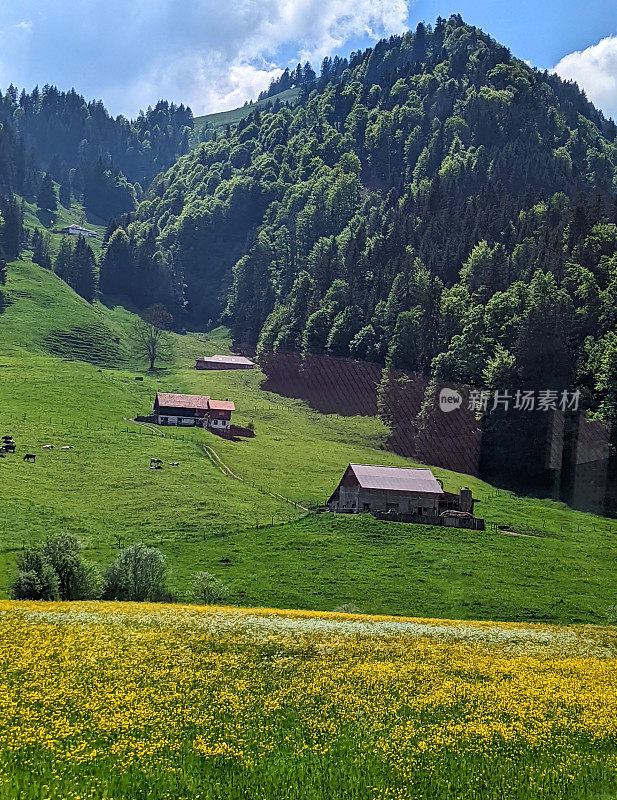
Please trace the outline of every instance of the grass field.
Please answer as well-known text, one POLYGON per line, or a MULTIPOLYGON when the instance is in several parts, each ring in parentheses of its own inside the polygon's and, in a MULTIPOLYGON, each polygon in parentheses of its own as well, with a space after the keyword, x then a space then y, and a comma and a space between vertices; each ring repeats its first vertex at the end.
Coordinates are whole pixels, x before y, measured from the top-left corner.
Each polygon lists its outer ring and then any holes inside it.
POLYGON ((0 602, 0 800, 55 798, 103 800, 230 800, 265 797, 280 800, 498 800, 613 798, 617 773, 617 642, 615 629, 509 625, 246 609, 89 603, 45 604, 0 602))
POLYGON ((19 452, 0 461, 0 591, 6 594, 20 548, 39 543, 50 533, 68 529, 82 537, 90 556, 104 568, 119 545, 140 541, 160 547, 170 559, 172 589, 182 597, 195 570, 207 568, 229 584, 234 603, 325 609, 350 601, 366 612, 497 619, 572 622, 604 622, 607 608, 617 602, 615 523, 547 500, 519 499, 468 476, 434 470, 452 491, 468 484, 480 501, 477 512, 489 522, 525 536, 379 523, 368 517, 350 519, 323 515, 307 517, 293 504, 324 503, 349 461, 403 465, 411 462, 381 449, 387 431, 379 419, 317 414, 300 402, 263 391, 261 371, 205 372, 193 370, 195 356, 228 351, 229 343, 225 329, 173 337, 173 361, 151 375, 136 361, 129 345, 132 315, 120 306, 88 305, 55 276, 24 258, 11 266, 8 286, 11 303, 0 317, 0 381, 4 389, 0 412, 0 432, 13 434, 19 452), (239 425, 255 424, 256 438, 227 442, 202 430, 164 430, 165 438, 126 420, 149 412, 156 390, 196 392, 235 400, 239 425), (229 479, 207 456, 207 445, 245 482, 229 479), (162 471, 149 471, 151 455, 166 462, 162 471), (20 453, 35 452, 36 464, 23 463, 20 453))

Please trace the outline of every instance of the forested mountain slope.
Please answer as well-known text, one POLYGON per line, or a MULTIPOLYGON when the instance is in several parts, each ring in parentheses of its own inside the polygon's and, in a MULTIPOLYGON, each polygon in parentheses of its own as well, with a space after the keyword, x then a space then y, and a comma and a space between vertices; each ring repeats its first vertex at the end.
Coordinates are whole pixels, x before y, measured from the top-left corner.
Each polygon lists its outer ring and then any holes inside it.
POLYGON ((156 174, 170 166, 176 158, 186 152, 193 119, 191 109, 161 101, 131 121, 121 116, 113 118, 100 101, 88 102, 74 90, 62 92, 52 85, 19 94, 12 84, 4 94, 0 91, 0 192, 31 196, 38 195, 41 180, 40 171, 47 173, 61 185, 61 200, 71 195, 84 200, 86 207, 100 217, 107 218, 132 210, 135 204, 156 174))
POLYGON ((163 301, 177 317, 203 323, 224 313, 238 341, 259 345, 261 352, 301 351, 359 358, 479 386, 582 387, 587 404, 612 416, 617 405, 615 312, 617 293, 616 130, 574 85, 528 67, 487 35, 454 16, 352 55, 341 74, 322 75, 296 108, 251 114, 234 128, 193 150, 155 181, 134 217, 112 233, 101 261, 101 289, 126 295, 139 304, 163 301))

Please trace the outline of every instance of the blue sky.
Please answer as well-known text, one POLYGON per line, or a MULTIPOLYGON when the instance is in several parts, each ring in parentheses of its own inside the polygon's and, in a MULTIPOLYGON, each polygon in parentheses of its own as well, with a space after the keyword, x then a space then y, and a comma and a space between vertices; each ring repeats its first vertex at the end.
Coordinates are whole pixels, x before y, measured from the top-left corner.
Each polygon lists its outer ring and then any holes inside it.
POLYGON ((238 0, 225 3, 217 0, 82 0, 13 0, 0 6, 0 89, 12 82, 21 88, 52 83, 66 89, 73 86, 88 98, 102 98, 112 113, 132 116, 161 97, 190 105, 196 114, 236 107, 257 94, 284 66, 309 58, 317 67, 324 55, 345 54, 393 33, 455 13, 482 28, 511 49, 514 54, 541 68, 554 69, 565 77, 575 79, 607 114, 617 118, 617 2, 606 0, 585 3, 572 0, 458 0, 238 0))

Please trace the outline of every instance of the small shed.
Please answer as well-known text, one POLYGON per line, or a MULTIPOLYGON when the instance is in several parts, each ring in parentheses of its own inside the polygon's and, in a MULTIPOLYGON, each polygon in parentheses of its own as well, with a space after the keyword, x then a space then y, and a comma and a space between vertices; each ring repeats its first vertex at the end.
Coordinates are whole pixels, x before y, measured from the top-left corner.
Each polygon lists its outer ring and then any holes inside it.
POLYGON ((199 357, 196 361, 195 368, 201 370, 219 370, 242 369, 251 369, 255 366, 254 362, 247 358, 242 356, 228 355, 215 355, 210 357, 199 357))

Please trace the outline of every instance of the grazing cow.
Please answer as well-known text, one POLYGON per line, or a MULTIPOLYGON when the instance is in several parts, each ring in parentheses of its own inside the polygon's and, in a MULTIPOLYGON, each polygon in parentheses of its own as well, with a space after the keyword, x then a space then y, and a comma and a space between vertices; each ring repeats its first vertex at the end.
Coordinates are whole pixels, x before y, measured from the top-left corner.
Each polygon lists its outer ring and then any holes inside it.
POLYGON ((23 460, 27 462, 35 462, 36 456, 35 454, 25 454, 23 460))
POLYGON ((46 445, 41 448, 44 450, 50 450, 54 449, 54 446, 52 445, 46 445))
POLYGON ((151 458, 150 461, 150 465, 153 466, 157 465, 162 466, 163 463, 161 459, 155 458, 151 458))
POLYGON ((72 446, 62 446, 61 449, 64 450, 71 450, 73 449, 72 446))
POLYGON ((162 464, 158 463, 160 464, 154 464, 150 466, 150 469, 153 470, 161 470, 162 468, 162 464))
POLYGON ((5 443, 2 448, 6 453, 10 452, 14 453, 17 446, 13 443, 5 443))
POLYGON ((179 462, 170 462, 170 464, 168 465, 176 467, 179 466, 179 462))

